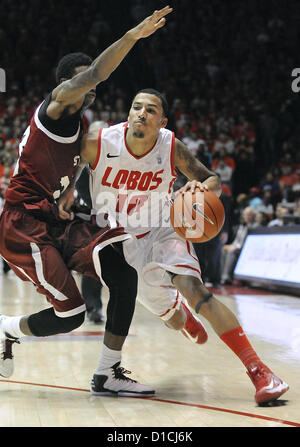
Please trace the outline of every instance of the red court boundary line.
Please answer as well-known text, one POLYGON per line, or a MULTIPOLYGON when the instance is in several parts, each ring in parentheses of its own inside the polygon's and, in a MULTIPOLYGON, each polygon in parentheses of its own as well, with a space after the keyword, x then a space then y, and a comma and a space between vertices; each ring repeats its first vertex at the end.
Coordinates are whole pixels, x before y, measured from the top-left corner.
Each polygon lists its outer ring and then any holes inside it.
MULTIPOLYGON (((296 427, 300 427, 300 423, 261 415, 222 408, 190 403, 185 402, 175 401, 164 399, 144 397, 136 397, 133 399, 138 399, 149 400, 164 403, 187 406, 191 407, 222 412, 244 416, 252 418, 275 422, 296 427)), ((42 384, 29 382, 0 379, 0 382, 13 383, 45 387, 68 390, 77 391, 90 392, 90 389, 84 389, 72 387, 63 386, 47 384, 42 384)))

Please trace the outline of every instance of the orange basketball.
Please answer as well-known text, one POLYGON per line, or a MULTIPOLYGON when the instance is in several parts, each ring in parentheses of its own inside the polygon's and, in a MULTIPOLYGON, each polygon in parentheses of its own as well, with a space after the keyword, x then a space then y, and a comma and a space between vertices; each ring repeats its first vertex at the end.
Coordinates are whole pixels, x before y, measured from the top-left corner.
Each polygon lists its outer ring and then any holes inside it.
POLYGON ((178 234, 183 238, 193 243, 206 242, 215 237, 220 231, 224 223, 225 215, 224 208, 222 203, 215 193, 211 191, 200 192, 197 188, 194 193, 188 191, 182 194, 178 194, 172 205, 170 215, 172 225, 177 234, 178 234))

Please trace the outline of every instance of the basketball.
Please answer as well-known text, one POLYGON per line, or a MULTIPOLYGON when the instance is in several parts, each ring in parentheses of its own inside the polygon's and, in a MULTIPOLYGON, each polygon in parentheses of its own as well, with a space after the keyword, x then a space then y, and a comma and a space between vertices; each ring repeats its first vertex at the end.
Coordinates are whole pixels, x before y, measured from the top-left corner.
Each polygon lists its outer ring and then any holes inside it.
POLYGON ((170 216, 171 222, 174 229, 178 235, 187 240, 194 243, 201 243, 206 242, 215 237, 220 231, 224 223, 225 215, 223 204, 216 194, 211 191, 207 191, 201 192, 198 188, 194 192, 188 191, 183 194, 177 195, 171 207, 170 216))

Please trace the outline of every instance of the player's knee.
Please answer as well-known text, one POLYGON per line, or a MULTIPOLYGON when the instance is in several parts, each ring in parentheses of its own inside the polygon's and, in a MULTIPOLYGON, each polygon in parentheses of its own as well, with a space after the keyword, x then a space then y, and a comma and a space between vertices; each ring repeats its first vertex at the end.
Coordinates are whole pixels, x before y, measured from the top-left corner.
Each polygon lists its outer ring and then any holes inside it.
POLYGON ((120 276, 121 281, 119 282, 120 287, 124 289, 124 287, 125 287, 127 294, 133 296, 135 299, 135 297, 137 293, 137 286, 138 278, 136 270, 133 267, 129 266, 127 270, 122 272, 120 276))
POLYGON ((136 271, 132 267, 125 272, 119 274, 117 282, 115 278, 115 281, 109 287, 110 292, 110 296, 117 297, 118 300, 125 301, 129 306, 129 303, 135 304, 137 293, 137 286, 138 280, 136 271))

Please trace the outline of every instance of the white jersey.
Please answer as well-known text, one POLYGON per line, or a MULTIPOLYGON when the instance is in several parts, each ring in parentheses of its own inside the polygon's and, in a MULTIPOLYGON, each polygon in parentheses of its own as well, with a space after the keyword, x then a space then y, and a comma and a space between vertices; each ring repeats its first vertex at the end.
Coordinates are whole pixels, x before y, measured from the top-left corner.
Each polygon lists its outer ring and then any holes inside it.
POLYGON ((160 129, 157 140, 153 148, 142 156, 135 156, 127 145, 125 137, 128 123, 121 123, 110 127, 100 129, 98 140, 98 151, 95 163, 91 166, 90 187, 93 209, 99 217, 108 214, 109 222, 112 227, 119 223, 129 234, 140 235, 154 228, 170 227, 170 200, 172 192, 172 186, 177 177, 173 162, 175 138, 174 133, 167 129, 160 129))
POLYGON ((192 245, 176 234, 170 222, 170 202, 173 184, 176 179, 176 174, 173 161, 175 140, 174 133, 166 129, 160 129, 158 137, 154 147, 141 157, 134 155, 126 145, 125 135, 128 124, 123 123, 99 130, 98 151, 95 163, 91 166, 90 189, 94 213, 96 212, 98 225, 104 226, 108 223, 99 219, 107 212, 111 227, 119 223, 127 233, 137 237, 131 237, 123 243, 124 255, 127 262, 135 268, 138 273, 138 300, 152 312, 164 320, 168 320, 180 306, 183 298, 174 286, 168 272, 196 277, 201 281, 200 266, 192 245))

